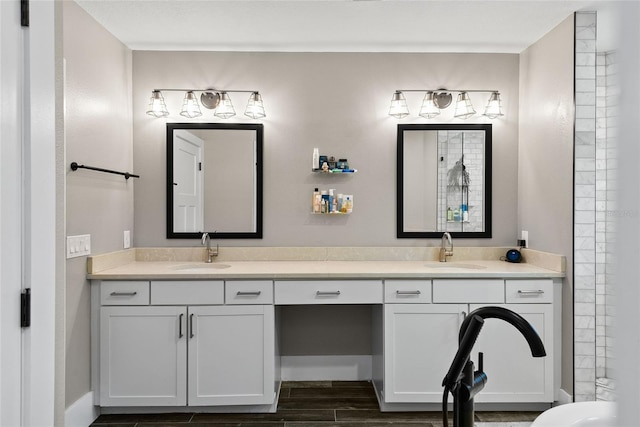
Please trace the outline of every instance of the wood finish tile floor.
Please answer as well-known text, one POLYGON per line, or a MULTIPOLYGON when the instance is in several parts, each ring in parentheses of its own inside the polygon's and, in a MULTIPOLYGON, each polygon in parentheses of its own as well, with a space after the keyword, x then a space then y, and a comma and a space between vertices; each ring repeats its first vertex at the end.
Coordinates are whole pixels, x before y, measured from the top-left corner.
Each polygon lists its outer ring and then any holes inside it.
MULTIPOLYGON (((334 381, 321 381, 317 382, 283 382, 277 412, 266 414, 239 414, 181 413, 159 414, 113 414, 101 415, 90 427, 267 427, 383 427, 399 426, 404 427, 442 427, 441 412, 380 412, 372 385, 368 382, 334 381)), ((476 412, 476 421, 498 426, 502 423, 509 422, 515 425, 526 425, 531 422, 538 416, 540 412, 476 412)), ((451 416, 448 425, 453 425, 451 416)))

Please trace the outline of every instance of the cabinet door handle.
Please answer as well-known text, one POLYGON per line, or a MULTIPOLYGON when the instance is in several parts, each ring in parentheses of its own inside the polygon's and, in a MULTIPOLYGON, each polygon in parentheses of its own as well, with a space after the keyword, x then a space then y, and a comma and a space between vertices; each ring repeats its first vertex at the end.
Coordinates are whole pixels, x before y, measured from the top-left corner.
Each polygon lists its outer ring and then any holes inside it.
POLYGON ((338 296, 342 293, 338 290, 336 291, 317 291, 316 294, 318 296, 338 296))
POLYGON ((420 295, 421 293, 421 291, 420 290, 410 291, 405 291, 397 290, 396 293, 398 295, 420 295))
POLYGON ((189 326, 190 332, 190 338, 192 338, 195 336, 194 331, 193 325, 194 313, 190 314, 190 322, 189 326))
POLYGON ((261 295, 261 291, 237 291, 237 296, 257 296, 261 295))
POLYGON ((518 290, 517 293, 523 295, 542 294, 544 294, 544 290, 518 290))
POLYGON ((184 315, 182 312, 179 316, 179 338, 181 338, 184 336, 183 331, 183 319, 184 315))
POLYGON ((137 295, 137 293, 136 291, 130 292, 115 292, 115 291, 110 293, 110 296, 133 296, 137 295))

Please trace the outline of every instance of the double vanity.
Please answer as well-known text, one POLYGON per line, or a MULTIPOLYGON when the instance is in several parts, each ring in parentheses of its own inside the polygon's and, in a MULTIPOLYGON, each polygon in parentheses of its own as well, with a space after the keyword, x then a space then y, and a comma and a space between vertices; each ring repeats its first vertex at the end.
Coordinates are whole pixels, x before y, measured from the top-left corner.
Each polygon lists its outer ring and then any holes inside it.
POLYGON ((480 306, 497 305, 518 313, 534 326, 545 345, 547 357, 532 359, 527 342, 513 326, 495 319, 487 319, 471 358, 477 361, 477 352, 484 352, 484 369, 489 378, 485 388, 476 398, 477 403, 504 410, 515 404, 546 406, 556 400, 560 382, 560 304, 564 257, 524 250, 525 263, 515 264, 498 261, 505 248, 458 248, 453 260, 439 263, 431 248, 275 248, 221 248, 219 258, 208 264, 201 248, 140 248, 89 258, 88 276, 92 283, 92 379, 95 404, 105 412, 207 411, 212 412, 275 412, 282 375, 279 339, 281 310, 284 306, 325 305, 366 305, 371 307, 371 333, 370 376, 382 410, 439 410, 443 390, 441 382, 458 347, 458 332, 464 316, 480 306))

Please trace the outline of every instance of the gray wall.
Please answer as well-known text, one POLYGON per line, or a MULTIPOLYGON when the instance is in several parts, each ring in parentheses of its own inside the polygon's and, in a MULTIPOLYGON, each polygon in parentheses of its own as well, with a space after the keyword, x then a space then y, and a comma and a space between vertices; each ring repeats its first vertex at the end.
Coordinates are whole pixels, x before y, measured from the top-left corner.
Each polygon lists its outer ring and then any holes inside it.
MULTIPOLYGON (((63 2, 64 38, 64 57, 66 65, 65 92, 65 125, 67 166, 71 162, 124 171, 133 170, 131 99, 131 52, 95 21, 74 2, 63 2)), ((123 177, 84 170, 72 172, 67 168, 66 181, 66 235, 91 234, 92 255, 123 249, 123 230, 133 230, 133 178, 126 182, 123 177)), ((66 407, 90 391, 90 290, 86 275, 86 256, 66 261, 66 407)))
MULTIPOLYGON (((456 245, 502 246, 515 244, 516 235, 518 122, 518 54, 439 54, 183 52, 135 51, 133 55, 133 122, 135 170, 143 177, 135 183, 135 246, 197 246, 196 240, 167 240, 165 236, 165 123, 188 121, 179 114, 184 92, 165 92, 165 99, 171 115, 163 120, 145 115, 152 88, 217 88, 261 90, 267 116, 263 121, 265 146, 264 175, 264 238, 260 240, 224 240, 220 246, 289 246, 438 246, 438 239, 396 239, 396 129, 398 123, 425 122, 417 116, 423 93, 406 93, 412 116, 400 121, 387 115, 394 89, 425 89, 439 87, 455 89, 498 89, 502 95, 505 117, 494 121, 493 146, 493 239, 457 240, 456 245), (310 201, 314 186, 323 189, 336 188, 338 193, 355 195, 353 215, 330 218, 310 215, 310 201), (360 172, 351 176, 322 176, 310 172, 313 147, 319 147, 321 153, 347 159, 360 172)), ((250 122, 243 114, 249 94, 230 93, 238 115, 227 122, 250 122)), ((487 97, 472 93, 479 116, 466 122, 485 122, 481 115, 487 97)), ((463 122, 452 118, 451 106, 436 122, 463 122)), ((197 121, 218 122, 211 110, 204 110, 204 116, 197 121)))
POLYGON ((573 389, 573 313, 572 282, 573 246, 573 132, 574 114, 573 85, 574 19, 572 15, 520 55, 520 96, 521 102, 519 131, 518 176, 518 230, 527 230, 529 234, 529 248, 561 254, 567 256, 567 276, 563 284, 562 330, 563 336, 562 359, 562 388, 571 393, 573 389))

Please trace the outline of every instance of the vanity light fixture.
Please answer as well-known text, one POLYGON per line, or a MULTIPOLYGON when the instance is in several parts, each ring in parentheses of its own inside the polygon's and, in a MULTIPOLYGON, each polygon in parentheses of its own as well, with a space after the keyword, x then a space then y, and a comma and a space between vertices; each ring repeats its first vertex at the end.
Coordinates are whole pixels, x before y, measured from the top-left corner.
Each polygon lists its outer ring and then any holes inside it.
POLYGON ((409 110, 407 105, 406 100, 402 91, 396 91, 393 95, 389 111, 389 115, 393 116, 399 119, 409 115, 409 110))
POLYGON ((198 117, 202 115, 196 96, 193 91, 188 91, 185 95, 182 108, 180 115, 189 118, 193 118, 198 117))
POLYGON ((210 88, 208 89, 153 89, 147 114, 156 117, 165 117, 169 115, 162 92, 174 91, 185 92, 185 95, 180 115, 189 118, 196 118, 202 116, 202 112, 200 108, 200 104, 207 109, 215 110, 214 115, 222 119, 227 119, 236 115, 229 93, 230 92, 239 92, 250 93, 250 95, 244 115, 253 119, 258 119, 266 117, 263 104, 262 98, 258 91, 252 90, 221 90, 210 88), (195 92, 201 92, 199 102, 195 92))
POLYGON ((265 117, 265 113, 261 96, 258 92, 253 92, 250 97, 245 111, 244 115, 253 119, 259 119, 265 117))
POLYGON ((154 90, 150 99, 149 109, 146 113, 153 116, 158 117, 166 117, 169 113, 166 107, 162 93, 158 90, 154 90))
POLYGON ((436 103, 437 102, 434 96, 434 91, 428 91, 425 95, 419 115, 422 117, 429 119, 436 117, 440 114, 440 109, 436 103))
POLYGON ((214 114, 215 116, 220 118, 225 119, 232 117, 236 115, 234 108, 227 92, 220 92, 220 100, 218 105, 214 114))
POLYGON ((500 94, 497 92, 493 92, 490 97, 484 112, 484 116, 489 117, 487 118, 493 119, 503 115, 501 109, 501 105, 500 94))
POLYGON ((472 105, 471 101, 467 92, 460 92, 457 98, 455 110, 454 117, 464 119, 466 119, 476 114, 476 112, 472 105))
POLYGON ((453 93, 458 93, 454 115, 455 118, 466 119, 476 114, 475 108, 474 108, 470 98, 469 93, 476 92, 490 93, 490 97, 483 115, 490 119, 494 119, 504 115, 501 110, 500 95, 497 90, 452 90, 440 88, 432 90, 396 90, 393 95, 389 111, 389 115, 401 119, 409 115, 409 111, 406 100, 404 96, 404 92, 426 92, 422 102, 419 114, 422 117, 429 119, 435 118, 440 114, 442 110, 450 106, 452 102, 453 93))

